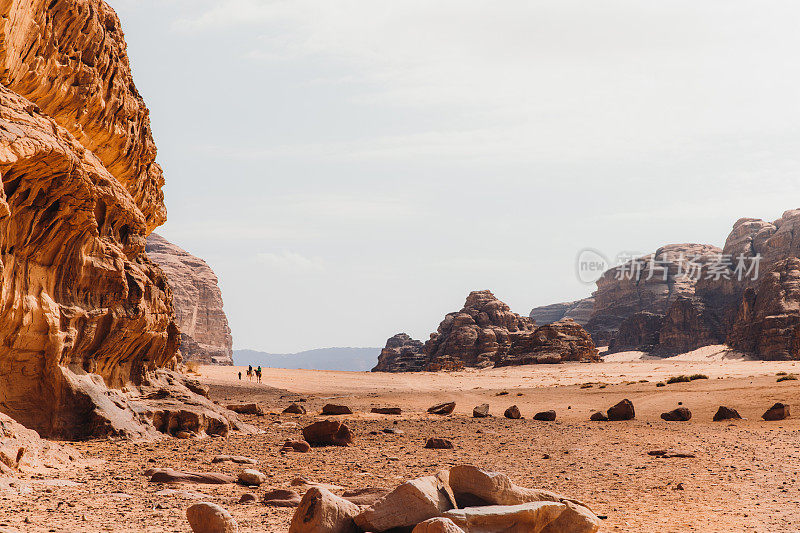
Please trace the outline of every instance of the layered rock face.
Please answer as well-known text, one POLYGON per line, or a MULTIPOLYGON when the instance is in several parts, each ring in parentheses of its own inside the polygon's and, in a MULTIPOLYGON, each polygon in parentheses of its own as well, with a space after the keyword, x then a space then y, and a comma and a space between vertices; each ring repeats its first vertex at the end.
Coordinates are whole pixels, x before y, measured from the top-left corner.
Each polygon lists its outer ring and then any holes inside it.
POLYGON ((598 360, 597 351, 588 333, 576 322, 569 320, 539 327, 529 318, 514 314, 507 305, 497 299, 489 290, 471 292, 461 311, 448 314, 420 351, 420 343, 401 333, 389 340, 379 358, 379 362, 373 371, 385 371, 389 372, 458 370, 465 367, 503 366, 542 363, 556 363, 567 361, 598 360))
POLYGON ((181 333, 180 351, 184 361, 196 361, 207 364, 232 365, 233 360, 231 331, 223 308, 223 301, 217 277, 205 261, 190 254, 157 234, 153 233, 147 237, 146 249, 148 257, 162 269, 172 290, 176 320, 181 333))
POLYGON ((197 433, 227 431, 228 421, 212 402, 200 398, 190 408, 182 401, 196 394, 177 377, 163 373, 177 364, 178 330, 174 320, 171 292, 163 272, 144 255, 146 234, 165 219, 161 177, 150 132, 147 111, 132 82, 119 22, 113 11, 100 0, 0 0, 0 176, 3 188, 0 198, 0 410, 43 435, 76 438, 100 434, 123 434, 135 437, 183 425, 197 433))
POLYGON ((597 290, 594 294, 595 301, 593 315, 585 326, 598 344, 610 343, 623 321, 640 311, 664 316, 677 298, 694 296, 699 270, 718 259, 723 250, 710 245, 696 244, 671 244, 658 249, 655 253, 641 257, 609 270, 597 282, 597 290))
POLYGON ((554 323, 564 319, 570 319, 581 325, 586 325, 591 318, 594 311, 594 307, 595 301, 594 297, 584 299, 571 302, 567 302, 538 307, 533 309, 529 315, 538 325, 545 325, 554 323))
POLYGON ((731 347, 743 351, 757 354, 764 360, 788 360, 800 358, 800 259, 793 257, 775 263, 771 266, 771 270, 761 281, 757 289, 749 288, 745 290, 737 318, 728 337, 728 342, 731 347))

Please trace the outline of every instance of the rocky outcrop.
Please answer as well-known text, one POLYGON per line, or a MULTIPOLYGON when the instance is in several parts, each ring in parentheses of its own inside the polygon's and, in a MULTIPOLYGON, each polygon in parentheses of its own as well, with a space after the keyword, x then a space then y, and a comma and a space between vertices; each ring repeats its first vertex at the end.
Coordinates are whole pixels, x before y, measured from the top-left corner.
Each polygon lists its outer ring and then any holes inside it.
POLYGON ((153 233, 147 237, 146 251, 149 258, 162 269, 172 290, 174 307, 177 324, 180 330, 180 351, 184 361, 196 361, 207 364, 232 365, 233 360, 231 331, 224 311, 221 291, 215 274, 205 261, 190 254, 157 234, 153 233))
POLYGON ((162 188, 164 184, 162 170, 155 161, 157 151, 152 135, 148 110, 133 81, 121 24, 114 10, 101 0, 0 0, 0 83, 38 106, 39 110, 69 132, 79 145, 92 152, 103 166, 126 190, 143 217, 147 233, 166 221, 162 188))
POLYGON ((378 359, 378 364, 371 370, 374 372, 401 372, 422 371, 425 367, 427 359, 422 352, 423 344, 421 341, 413 339, 406 333, 399 333, 387 340, 386 346, 381 352, 378 359))
POLYGON ((538 307, 533 309, 529 315, 538 325, 546 325, 566 319, 570 319, 583 326, 587 324, 593 314, 595 301, 594 297, 591 297, 571 302, 567 302, 538 307))
POLYGON ((144 255, 146 234, 165 219, 161 171, 156 163, 147 110, 133 85, 118 18, 101 0, 0 0, 0 173, 3 189, 0 198, 0 272, 3 290, 0 294, 0 410, 44 435, 72 438, 111 434, 144 437, 181 427, 198 434, 222 433, 237 422, 196 392, 201 389, 164 370, 177 366, 178 330, 174 320, 171 291, 163 272, 144 255))
POLYGON ((593 315, 585 326, 599 345, 611 343, 623 321, 637 313, 646 312, 664 316, 678 297, 693 297, 701 269, 718 258, 723 251, 715 246, 699 244, 671 244, 658 249, 655 253, 631 260, 606 272, 597 282, 597 290, 594 294, 595 301, 593 315))
POLYGON ((771 266, 771 271, 764 276, 757 288, 750 287, 745 289, 737 318, 728 337, 728 344, 735 349, 756 354, 763 360, 787 360, 800 358, 800 259, 793 257, 778 262, 771 266))
POLYGON ((565 362, 592 361, 599 361, 598 352, 590 336, 586 330, 574 321, 567 319, 554 323, 539 327, 532 331, 523 331, 511 334, 511 345, 507 353, 503 355, 499 354, 495 357, 495 367, 534 364, 553 364, 565 362))
POLYGON ((673 303, 663 320, 663 324, 658 335, 658 342, 654 349, 655 353, 662 356, 679 354, 694 350, 704 346, 724 343, 725 339, 719 319, 714 313, 710 312, 702 299, 697 297, 690 298, 679 297, 673 303))
POLYGON ((512 312, 508 305, 499 300, 488 290, 471 292, 461 311, 448 314, 419 352, 418 342, 401 333, 389 340, 374 371, 426 371, 457 370, 467 367, 477 367, 519 365, 541 363, 557 363, 566 361, 597 360, 597 351, 588 333, 577 322, 566 320, 539 327, 531 319, 512 312))
POLYGON ((511 334, 521 332, 532 332, 535 328, 533 321, 526 317, 522 317, 510 311, 509 306, 499 300, 488 290, 470 292, 461 311, 448 314, 441 323, 436 333, 431 334, 431 339, 424 345, 424 353, 428 359, 428 364, 445 364, 452 359, 460 361, 466 366, 472 367, 487 366, 506 355, 511 345, 511 334))

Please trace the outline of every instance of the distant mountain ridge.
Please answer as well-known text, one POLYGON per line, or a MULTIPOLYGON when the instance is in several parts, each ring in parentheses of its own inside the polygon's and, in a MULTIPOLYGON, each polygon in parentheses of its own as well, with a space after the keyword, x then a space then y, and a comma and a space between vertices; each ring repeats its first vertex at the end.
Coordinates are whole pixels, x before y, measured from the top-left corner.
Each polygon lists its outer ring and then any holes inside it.
POLYGON ((250 365, 271 368, 302 369, 348 371, 368 371, 374 366, 374 362, 381 351, 380 347, 372 348, 333 347, 309 350, 292 354, 275 354, 248 349, 234 350, 233 357, 235 365, 244 366, 250 365))

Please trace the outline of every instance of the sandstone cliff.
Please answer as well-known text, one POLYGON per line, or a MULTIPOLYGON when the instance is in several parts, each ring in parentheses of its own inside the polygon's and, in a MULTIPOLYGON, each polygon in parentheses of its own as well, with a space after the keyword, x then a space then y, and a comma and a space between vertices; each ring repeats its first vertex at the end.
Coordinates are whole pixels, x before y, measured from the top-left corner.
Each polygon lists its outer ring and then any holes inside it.
POLYGON ((587 324, 593 314, 595 301, 594 296, 576 301, 560 303, 534 308, 529 315, 538 325, 545 325, 554 323, 564 319, 570 319, 583 326, 587 324))
POLYGON ((463 307, 459 312, 449 313, 424 345, 405 334, 399 334, 389 340, 380 355, 378 365, 372 370, 391 372, 457 370, 467 367, 478 367, 518 365, 569 361, 598 360, 598 353, 588 333, 577 322, 566 320, 539 327, 528 317, 523 317, 511 311, 508 305, 498 299, 488 290, 470 292, 463 307))
POLYGON ((623 322, 636 313, 645 312, 660 315, 665 315, 674 301, 680 297, 694 297, 697 276, 685 266, 690 262, 700 268, 711 263, 722 253, 721 249, 710 245, 696 244, 672 244, 660 248, 653 254, 647 255, 609 270, 597 281, 597 289, 594 294, 595 302, 591 319, 587 322, 586 327, 598 344, 610 344, 623 322))
POLYGON ((206 262, 190 254, 157 234, 153 233, 147 237, 146 251, 149 258, 162 269, 172 290, 175 314, 180 333, 180 351, 184 361, 196 361, 207 364, 233 365, 232 336, 224 310, 222 296, 216 275, 206 262))
POLYGON ((238 423, 197 392, 202 389, 166 371, 177 366, 178 330, 174 318, 171 292, 163 272, 144 254, 146 234, 165 219, 161 171, 156 163, 147 110, 133 85, 119 22, 113 11, 101 0, 0 0, 0 176, 3 188, 0 197, 0 342, 0 410, 44 435, 74 438, 107 433, 140 437, 180 428, 197 434, 222 433, 238 423))

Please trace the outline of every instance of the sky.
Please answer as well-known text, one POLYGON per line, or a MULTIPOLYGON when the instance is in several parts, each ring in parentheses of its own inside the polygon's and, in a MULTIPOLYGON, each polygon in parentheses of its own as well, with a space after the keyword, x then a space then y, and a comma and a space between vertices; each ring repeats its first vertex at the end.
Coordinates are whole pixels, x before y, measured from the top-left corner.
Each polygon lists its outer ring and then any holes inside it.
POLYGON ((536 306, 586 297, 593 288, 576 278, 575 259, 588 246, 611 256, 632 252, 648 253, 667 243, 694 242, 722 245, 734 222, 744 216, 773 220, 800 204, 800 33, 796 28, 800 7, 796 1, 521 0, 109 0, 122 20, 137 86, 147 102, 165 176, 168 222, 157 232, 208 262, 219 276, 235 347, 282 353, 331 346, 383 346, 388 337, 402 331, 425 341, 446 313, 460 309, 470 290, 490 289, 520 315, 536 306))

